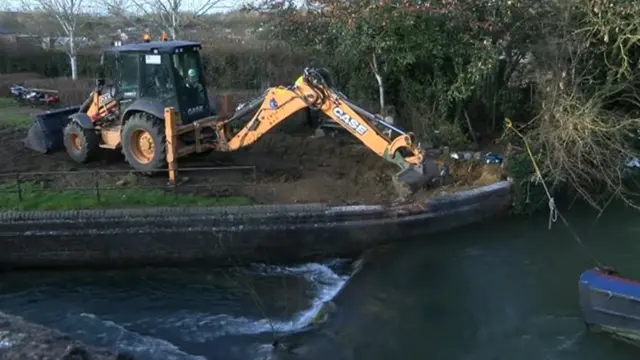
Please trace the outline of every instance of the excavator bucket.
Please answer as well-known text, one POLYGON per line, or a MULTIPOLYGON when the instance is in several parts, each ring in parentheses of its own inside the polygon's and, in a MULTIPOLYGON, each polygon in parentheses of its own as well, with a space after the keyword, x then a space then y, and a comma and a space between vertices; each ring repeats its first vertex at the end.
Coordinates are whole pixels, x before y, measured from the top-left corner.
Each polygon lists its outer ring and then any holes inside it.
POLYGON ((33 125, 29 129, 27 136, 24 140, 25 147, 44 154, 56 151, 64 148, 63 139, 63 130, 69 120, 69 116, 79 111, 80 106, 75 106, 49 111, 36 114, 33 125))
POLYGON ((436 163, 430 159, 425 159, 421 166, 414 166, 405 168, 393 176, 393 184, 399 196, 403 198, 431 185, 434 181, 436 179, 440 177, 440 171, 436 163))

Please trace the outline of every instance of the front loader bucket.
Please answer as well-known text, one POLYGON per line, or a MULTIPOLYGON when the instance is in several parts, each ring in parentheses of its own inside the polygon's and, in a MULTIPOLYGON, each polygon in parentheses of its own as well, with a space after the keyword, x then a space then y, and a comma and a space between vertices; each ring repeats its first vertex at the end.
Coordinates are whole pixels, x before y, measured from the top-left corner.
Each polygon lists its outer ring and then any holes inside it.
POLYGON ((60 150, 64 148, 63 139, 63 130, 69 120, 69 116, 78 112, 80 108, 79 106, 75 106, 48 111, 36 114, 33 125, 29 129, 27 136, 24 140, 25 147, 44 154, 60 150))
POLYGON ((403 198, 413 194, 419 190, 432 184, 435 179, 440 177, 440 172, 435 162, 426 158, 421 167, 409 167, 402 170, 393 176, 393 184, 399 196, 403 198))

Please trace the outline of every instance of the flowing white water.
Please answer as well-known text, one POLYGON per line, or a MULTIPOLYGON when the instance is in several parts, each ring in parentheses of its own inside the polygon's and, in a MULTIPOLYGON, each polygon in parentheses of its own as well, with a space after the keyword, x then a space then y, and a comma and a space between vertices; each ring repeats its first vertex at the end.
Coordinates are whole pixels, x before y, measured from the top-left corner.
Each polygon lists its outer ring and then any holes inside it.
POLYGON ((75 326, 84 325, 88 328, 96 329, 100 329, 100 334, 95 334, 101 341, 101 345, 111 348, 117 348, 122 351, 154 359, 179 360, 206 360, 205 357, 189 355, 170 342, 159 338, 139 334, 111 321, 101 319, 92 314, 81 313, 83 314, 69 316, 69 321, 76 321, 75 326))
MULTIPOLYGON (((102 319, 91 313, 69 313, 65 321, 76 329, 91 329, 91 335, 85 334, 80 330, 75 334, 88 338, 97 336, 99 340, 96 345, 119 349, 134 354, 140 358, 178 360, 200 360, 205 358, 188 354, 170 342, 153 336, 153 331, 144 331, 145 335, 132 330, 137 325, 145 325, 144 328, 151 329, 160 327, 178 332, 183 341, 206 344, 211 341, 222 336, 235 335, 251 335, 275 332, 280 333, 288 333, 298 331, 310 325, 321 309, 324 303, 331 300, 344 286, 349 277, 336 274, 330 267, 340 264, 335 262, 331 264, 323 264, 313 263, 292 267, 257 265, 246 270, 250 275, 260 277, 270 277, 282 275, 301 277, 312 285, 312 294, 309 307, 294 314, 287 319, 263 319, 235 316, 227 314, 195 313, 187 310, 164 317, 147 318, 124 324, 119 324, 109 320, 102 319)), ((267 348, 256 344, 260 349, 259 354, 267 348)))
POLYGON ((257 265, 247 270, 250 274, 260 276, 289 275, 300 276, 314 285, 314 293, 308 308, 298 312, 289 319, 285 320, 261 319, 255 319, 239 316, 233 316, 226 314, 194 313, 184 314, 178 318, 168 318, 161 322, 181 329, 184 336, 190 341, 205 342, 213 338, 228 335, 258 334, 270 332, 284 333, 297 331, 309 325, 318 314, 324 303, 330 300, 342 289, 349 277, 336 274, 328 265, 313 263, 293 267, 286 267, 262 265, 257 265))
POLYGON ((263 319, 256 321, 244 318, 228 318, 226 322, 227 324, 226 333, 243 334, 253 334, 273 331, 283 333, 299 330, 311 324, 325 303, 333 299, 345 285, 349 277, 336 274, 328 265, 313 263, 293 267, 263 266, 259 268, 254 268, 257 273, 268 275, 280 274, 301 276, 314 285, 316 291, 310 307, 297 313, 289 321, 271 321, 267 319, 263 319))

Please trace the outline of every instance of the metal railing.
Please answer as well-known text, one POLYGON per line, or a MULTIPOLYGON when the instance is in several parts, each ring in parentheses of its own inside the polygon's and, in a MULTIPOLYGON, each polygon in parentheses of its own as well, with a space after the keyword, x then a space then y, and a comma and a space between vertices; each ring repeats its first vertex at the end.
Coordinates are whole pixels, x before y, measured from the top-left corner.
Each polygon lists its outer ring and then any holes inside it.
POLYGON ((6 197, 11 194, 15 195, 17 200, 22 203, 30 195, 71 192, 93 193, 97 201, 101 201, 107 192, 131 190, 158 190, 167 195, 179 195, 199 190, 213 190, 225 188, 236 188, 246 186, 251 186, 257 183, 257 172, 255 166, 230 166, 226 167, 208 167, 180 168, 180 176, 173 184, 167 181, 167 169, 156 170, 149 176, 138 174, 130 169, 107 169, 64 171, 18 172, 0 174, 0 197, 6 197))

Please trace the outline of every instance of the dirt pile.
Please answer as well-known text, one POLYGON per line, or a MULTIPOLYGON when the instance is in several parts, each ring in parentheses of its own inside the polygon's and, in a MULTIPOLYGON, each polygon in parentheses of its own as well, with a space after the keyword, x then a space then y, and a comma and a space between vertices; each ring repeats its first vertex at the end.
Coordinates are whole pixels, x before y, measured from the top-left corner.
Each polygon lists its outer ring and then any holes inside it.
POLYGON ((444 181, 441 185, 430 190, 417 193, 411 199, 415 201, 426 201, 428 197, 440 194, 444 194, 493 184, 505 179, 506 175, 502 166, 495 164, 486 164, 485 162, 477 160, 465 161, 458 161, 443 157, 436 162, 441 166, 445 162, 449 169, 450 177, 444 181))
POLYGON ((396 167, 383 160, 361 144, 346 136, 315 138, 274 133, 262 139, 251 148, 231 155, 235 164, 255 165, 258 170, 259 191, 267 190, 271 195, 265 201, 324 202, 351 204, 358 203, 387 202, 395 195, 391 180, 391 176, 398 171, 396 167))

